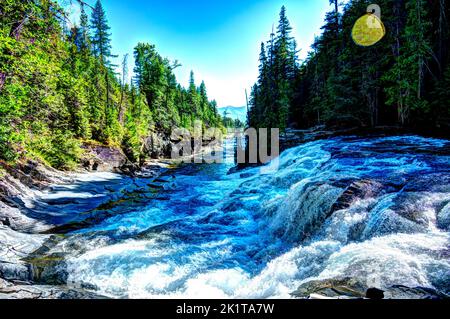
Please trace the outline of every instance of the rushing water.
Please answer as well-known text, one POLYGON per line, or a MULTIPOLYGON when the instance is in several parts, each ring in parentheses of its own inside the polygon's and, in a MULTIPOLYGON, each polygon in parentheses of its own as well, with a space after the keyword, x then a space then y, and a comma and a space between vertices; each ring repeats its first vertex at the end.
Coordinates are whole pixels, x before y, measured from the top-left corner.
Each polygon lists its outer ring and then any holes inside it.
POLYGON ((400 137, 367 138, 347 137, 313 142, 284 151, 279 160, 279 169, 275 171, 252 168, 232 174, 227 174, 234 163, 229 159, 223 164, 186 165, 167 173, 145 190, 109 207, 107 217, 72 231, 56 248, 66 253, 65 267, 70 285, 87 287, 109 296, 123 298, 170 298, 174 297, 209 298, 247 297, 254 298, 274 298, 287 297, 303 283, 315 279, 353 277, 370 286, 384 288, 399 284, 411 287, 432 287, 448 294, 450 287, 450 251, 449 247, 450 201, 450 154, 448 141, 408 136, 400 137))

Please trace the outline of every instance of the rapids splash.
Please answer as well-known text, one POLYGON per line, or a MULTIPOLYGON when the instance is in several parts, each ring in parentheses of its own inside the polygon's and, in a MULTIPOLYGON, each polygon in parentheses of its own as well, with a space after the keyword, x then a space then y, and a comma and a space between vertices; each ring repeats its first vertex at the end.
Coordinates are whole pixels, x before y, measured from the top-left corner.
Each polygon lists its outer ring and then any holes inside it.
POLYGON ((232 174, 226 174, 233 166, 232 159, 222 164, 185 165, 164 175, 144 192, 137 193, 128 200, 118 202, 110 208, 110 217, 72 231, 52 251, 64 254, 64 268, 69 286, 83 287, 111 297, 123 298, 288 298, 301 284, 314 280, 352 277, 370 287, 385 288, 396 285, 429 287, 445 293, 450 293, 450 145, 449 141, 411 136, 370 138, 342 137, 312 142, 287 150, 280 155, 278 171, 251 168, 232 174))

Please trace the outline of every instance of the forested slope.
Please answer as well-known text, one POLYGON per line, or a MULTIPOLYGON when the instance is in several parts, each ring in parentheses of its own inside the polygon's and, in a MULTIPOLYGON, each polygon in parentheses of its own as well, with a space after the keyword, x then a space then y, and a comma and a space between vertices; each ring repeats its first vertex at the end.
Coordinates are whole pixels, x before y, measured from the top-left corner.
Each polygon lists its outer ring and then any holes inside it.
POLYGON ((107 15, 99 0, 93 8, 79 1, 82 7, 79 25, 69 25, 67 14, 54 0, 3 0, 0 6, 0 159, 9 162, 27 158, 41 160, 54 167, 68 169, 75 167, 83 155, 82 144, 98 144, 120 147, 131 161, 137 161, 142 155, 142 146, 145 140, 152 132, 169 133, 172 127, 179 126, 189 128, 195 120, 202 120, 205 126, 219 126, 221 122, 216 103, 209 101, 204 83, 197 87, 192 73, 188 89, 177 83, 173 70, 180 64, 161 57, 154 45, 138 43, 134 51, 135 65, 133 83, 128 83, 127 56, 119 58, 123 61, 122 69, 112 64, 114 50, 111 46, 111 35, 107 20, 107 15))
POLYGON ((365 126, 394 125, 415 129, 431 129, 442 132, 449 129, 450 117, 449 19, 450 15, 450 5, 444 0, 382 0, 375 2, 381 7, 381 17, 386 29, 386 36, 378 43, 370 47, 362 47, 355 44, 351 36, 354 23, 366 13, 367 6, 373 2, 364 0, 351 0, 341 9, 338 0, 329 0, 335 9, 326 15, 321 35, 317 37, 305 61, 299 62, 297 45, 291 34, 292 29, 286 14, 286 8, 282 7, 278 28, 271 35, 268 42, 261 44, 259 78, 252 91, 249 125, 257 127, 276 127, 285 128, 289 126, 304 128, 325 124, 333 126, 365 126))

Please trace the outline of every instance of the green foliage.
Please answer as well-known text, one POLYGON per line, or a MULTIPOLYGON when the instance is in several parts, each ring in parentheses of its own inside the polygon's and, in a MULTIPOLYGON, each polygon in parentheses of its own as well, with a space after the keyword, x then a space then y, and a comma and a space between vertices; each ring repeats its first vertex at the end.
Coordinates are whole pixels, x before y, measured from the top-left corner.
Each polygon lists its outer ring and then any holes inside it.
POLYGON ((176 61, 172 63, 167 59, 162 58, 157 52, 154 45, 143 43, 139 43, 136 47, 134 52, 135 60, 135 79, 134 81, 138 88, 138 94, 142 94, 152 114, 156 129, 169 133, 173 127, 180 127, 191 128, 196 119, 202 121, 206 127, 221 127, 221 120, 217 110, 217 105, 215 101, 210 102, 207 95, 206 85, 203 81, 199 87, 196 86, 193 72, 191 72, 189 86, 187 90, 177 83, 173 70, 180 65, 176 61))
MULTIPOLYGON (((203 121, 203 127, 226 127, 243 125, 228 119, 222 120, 217 111, 217 102, 209 100, 205 83, 196 84, 193 71, 186 89, 177 82, 174 71, 180 64, 162 57, 153 45, 141 43, 135 47, 135 78, 131 86, 123 79, 119 81, 112 65, 111 34, 104 9, 98 0, 91 15, 91 26, 84 7, 81 13, 80 25, 65 31, 65 13, 54 0, 30 1, 3 0, 1 4, 0 37, 0 159, 10 162, 29 157, 37 158, 57 168, 71 169, 78 163, 83 155, 81 146, 84 140, 121 147, 130 160, 139 161, 144 158, 143 147, 145 140, 153 130, 168 133, 175 127, 192 128, 197 120, 203 121)), ((289 126, 308 127, 319 124, 350 124, 366 125, 395 124, 415 126, 449 126, 450 110, 450 58, 448 46, 450 6, 441 0, 429 4, 423 0, 379 0, 378 4, 382 7, 382 18, 388 32, 383 40, 369 48, 357 47, 351 38, 351 30, 356 20, 365 13, 369 0, 348 1, 341 14, 336 9, 325 17, 322 35, 316 39, 306 60, 300 66, 297 60, 297 45, 291 34, 292 30, 283 7, 280 13, 278 28, 273 31, 268 42, 261 45, 259 77, 251 92, 248 124, 254 127, 278 127, 283 130, 289 126)), ((338 2, 332 1, 337 9, 338 2)))
MULTIPOLYGON (((97 0, 91 16, 91 28, 93 31, 93 36, 91 40, 92 47, 92 51, 96 57, 99 57, 101 62, 105 65, 110 65, 109 59, 113 56, 111 52, 111 33, 109 33, 110 28, 107 21, 106 14, 104 10, 100 0, 97 0)), ((84 25, 85 23, 86 16, 82 16, 82 21, 84 25)))
POLYGON ((384 78, 388 81, 392 83, 386 90, 387 98, 386 104, 397 106, 399 121, 402 125, 407 124, 410 116, 410 112, 428 113, 430 109, 427 101, 423 99, 424 87, 424 79, 427 63, 433 55, 430 40, 430 33, 431 23, 427 18, 427 6, 424 0, 411 0, 406 3, 406 9, 408 13, 404 32, 399 38, 403 45, 399 47, 398 53, 394 65, 386 74, 384 78))
POLYGON ((260 73, 258 82, 252 90, 250 99, 251 107, 249 117, 249 125, 256 128, 263 127, 277 127, 283 130, 287 127, 289 118, 290 111, 292 107, 293 85, 296 74, 298 69, 296 43, 294 39, 290 36, 292 29, 286 15, 286 8, 283 6, 280 13, 280 18, 276 36, 272 33, 271 38, 267 45, 267 51, 264 43, 261 44, 260 63, 259 69, 260 73))
POLYGON ((40 132, 34 127, 34 131, 40 133, 27 136, 26 145, 30 157, 41 160, 50 165, 51 166, 61 169, 68 170, 74 169, 77 165, 83 153, 80 141, 73 138, 70 132, 57 130, 55 131, 50 131, 43 127, 42 126, 40 132))
POLYGON ((35 158, 61 169, 73 169, 83 156, 81 145, 85 141, 105 144, 122 148, 131 161, 137 161, 143 158, 143 143, 153 130, 169 131, 175 126, 189 127, 197 118, 209 126, 222 126, 215 102, 208 102, 205 84, 190 91, 183 88, 178 84, 172 70, 180 65, 162 58, 156 51, 154 46, 139 44, 135 50, 136 62, 137 86, 131 85, 117 79, 111 60, 111 35, 105 12, 100 2, 96 3, 89 22, 84 6, 81 11, 80 24, 65 32, 61 26, 65 24, 65 14, 56 1, 20 1, 4 0, 1 5, 0 38, 0 159, 13 162, 21 158, 35 158))
POLYGON ((289 36, 290 28, 287 22, 285 7, 281 11, 277 35, 272 35, 267 45, 261 44, 259 78, 252 91, 250 102, 251 108, 248 124, 254 127, 278 127, 282 129, 288 125, 304 128, 325 124, 343 126, 355 125, 370 126, 395 124, 416 127, 434 127, 445 122, 449 128, 449 104, 448 95, 450 84, 447 79, 450 58, 448 46, 450 6, 443 0, 430 3, 423 0, 381 0, 377 2, 382 12, 382 20, 386 26, 387 34, 380 42, 371 47, 359 47, 352 41, 351 32, 356 20, 365 14, 367 6, 372 3, 367 0, 353 0, 348 2, 339 13, 339 1, 330 0, 330 4, 334 4, 334 10, 326 15, 322 35, 316 39, 308 56, 298 68, 286 69, 286 66, 295 66, 295 43, 289 36))
POLYGON ((224 127, 227 128, 235 129, 236 128, 245 128, 245 123, 242 122, 238 119, 234 119, 227 117, 223 117, 222 122, 224 127))
POLYGON ((432 99, 430 107, 433 111, 431 115, 436 122, 441 123, 450 123, 450 66, 449 64, 442 76, 442 80, 438 80, 434 83, 435 87, 432 93, 432 99))

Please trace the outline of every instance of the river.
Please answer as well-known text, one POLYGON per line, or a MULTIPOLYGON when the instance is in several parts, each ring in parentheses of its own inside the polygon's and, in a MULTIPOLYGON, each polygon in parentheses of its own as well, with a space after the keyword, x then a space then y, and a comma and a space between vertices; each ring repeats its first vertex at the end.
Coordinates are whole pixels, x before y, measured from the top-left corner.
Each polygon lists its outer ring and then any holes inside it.
MULTIPOLYGON (((126 198, 113 201, 109 206, 80 214, 92 217, 98 212, 103 213, 103 218, 93 219, 68 229, 46 255, 62 256, 63 261, 54 268, 64 273, 69 286, 86 288, 112 298, 287 298, 304 282, 334 278, 355 278, 370 287, 384 288, 396 285, 429 287, 445 293, 450 293, 450 144, 447 140, 430 139, 414 136, 392 137, 340 137, 312 142, 284 151, 280 157, 278 170, 246 169, 233 174, 228 174, 234 163, 230 152, 223 164, 186 164, 167 172, 140 191, 131 191, 126 198)), ((68 196, 67 191, 62 195, 51 193, 45 196, 68 196)), ((124 178, 113 175, 107 178, 124 178)))

